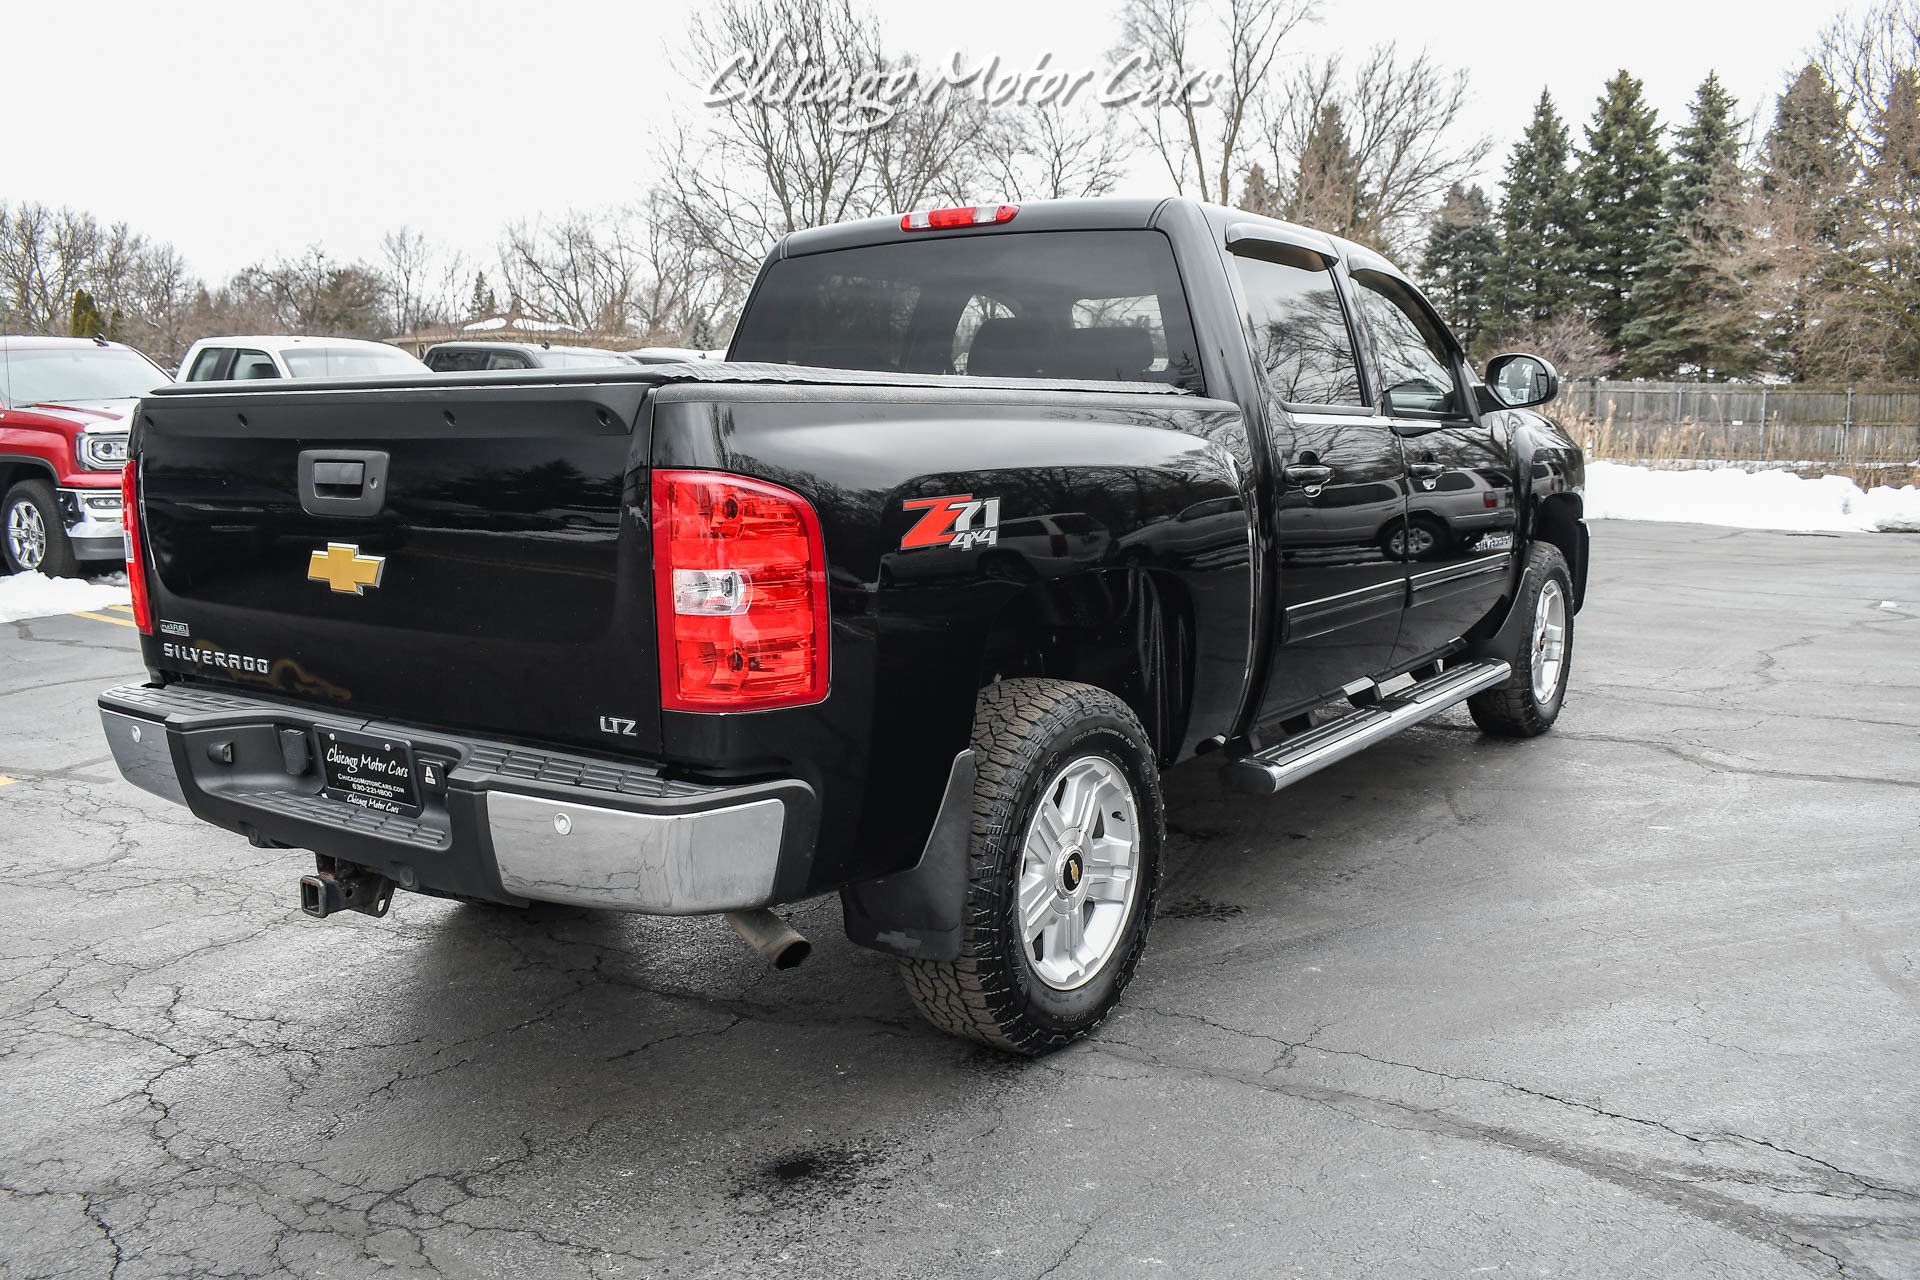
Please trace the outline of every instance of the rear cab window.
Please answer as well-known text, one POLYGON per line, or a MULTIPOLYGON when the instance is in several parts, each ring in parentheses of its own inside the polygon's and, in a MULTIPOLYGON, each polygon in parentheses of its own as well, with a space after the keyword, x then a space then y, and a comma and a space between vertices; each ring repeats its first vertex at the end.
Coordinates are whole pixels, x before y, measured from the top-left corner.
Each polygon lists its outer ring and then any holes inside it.
POLYGON ((263 351, 246 349, 236 351, 231 371, 228 376, 230 380, 253 380, 276 379, 281 376, 272 356, 263 351))
POLYGON ((999 233, 862 246, 779 260, 770 265, 743 318, 731 357, 743 361, 919 374, 1161 383, 1202 390, 1197 341, 1168 240, 1160 231, 1142 230, 999 233))

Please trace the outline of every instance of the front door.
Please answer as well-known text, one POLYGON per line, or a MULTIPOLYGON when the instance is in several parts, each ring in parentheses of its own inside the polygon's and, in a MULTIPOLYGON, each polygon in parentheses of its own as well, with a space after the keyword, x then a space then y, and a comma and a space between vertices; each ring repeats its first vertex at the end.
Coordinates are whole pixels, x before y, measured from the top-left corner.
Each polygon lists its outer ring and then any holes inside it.
POLYGON ((1280 616, 1260 720, 1269 723, 1340 695, 1344 687, 1384 674, 1392 663, 1406 591, 1406 563, 1389 555, 1385 541, 1405 520, 1404 460, 1391 423, 1368 404, 1355 356, 1352 326, 1335 282, 1330 258, 1295 246, 1239 241, 1231 258, 1254 361, 1263 385, 1275 497, 1271 526, 1277 551, 1280 616))
POLYGON ((1515 483, 1502 446, 1473 412, 1461 353, 1431 309, 1407 283, 1385 273, 1361 269, 1353 272, 1354 296, 1372 343, 1385 403, 1401 441, 1407 469, 1408 512, 1405 522, 1387 541, 1388 550, 1405 561, 1410 582, 1409 608, 1399 633, 1394 665, 1403 669, 1446 650, 1500 603, 1510 580, 1516 525, 1515 483))

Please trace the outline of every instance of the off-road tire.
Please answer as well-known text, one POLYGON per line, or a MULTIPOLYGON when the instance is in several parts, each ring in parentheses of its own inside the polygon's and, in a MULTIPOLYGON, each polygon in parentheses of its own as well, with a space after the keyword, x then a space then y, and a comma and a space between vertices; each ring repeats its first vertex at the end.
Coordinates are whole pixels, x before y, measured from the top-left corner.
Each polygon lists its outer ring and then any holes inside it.
POLYGON ((1543 734, 1553 725, 1563 707, 1572 666, 1574 631, 1571 576, 1561 551, 1552 544, 1537 541, 1530 546, 1515 610, 1527 620, 1508 652, 1492 655, 1509 661, 1514 673, 1506 683, 1468 698, 1468 708, 1475 723, 1489 735, 1525 739, 1543 734), (1551 582, 1557 585, 1564 608, 1564 644, 1558 675, 1549 696, 1541 698, 1534 689, 1535 621, 1541 596, 1551 582))
POLYGON ((52 486, 45 480, 32 479, 19 482, 10 489, 0 507, 0 556, 11 574, 35 569, 50 577, 71 577, 78 573, 78 562, 66 533, 52 486), (9 533, 16 505, 30 503, 36 510, 44 532, 45 549, 39 565, 25 565, 15 556, 9 533))
POLYGON ((1117 1002, 1144 951, 1159 883, 1164 835, 1164 810, 1157 764, 1146 733, 1131 710, 1113 694, 1091 686, 1052 679, 1024 678, 1000 682, 979 692, 971 744, 977 764, 961 954, 955 961, 901 960, 906 988, 922 1015, 938 1029, 1021 1055, 1038 1056, 1063 1046, 1095 1029, 1117 1002), (1015 921, 1015 891, 1025 838, 1043 784, 1067 763, 1096 754, 1117 765, 1133 792, 1140 843, 1136 893, 1117 945, 1094 977, 1072 991, 1058 991, 1036 978, 1015 921))

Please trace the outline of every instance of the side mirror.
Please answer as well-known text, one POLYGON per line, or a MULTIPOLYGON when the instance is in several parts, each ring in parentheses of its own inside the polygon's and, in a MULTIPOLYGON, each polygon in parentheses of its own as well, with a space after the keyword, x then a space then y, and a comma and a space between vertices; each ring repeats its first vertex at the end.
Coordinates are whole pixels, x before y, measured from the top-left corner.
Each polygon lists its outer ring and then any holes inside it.
POLYGON ((1553 365, 1542 357, 1520 353, 1509 353, 1496 356, 1487 363, 1485 379, 1493 397, 1505 409, 1529 408, 1548 403, 1557 397, 1560 384, 1559 376, 1553 365))

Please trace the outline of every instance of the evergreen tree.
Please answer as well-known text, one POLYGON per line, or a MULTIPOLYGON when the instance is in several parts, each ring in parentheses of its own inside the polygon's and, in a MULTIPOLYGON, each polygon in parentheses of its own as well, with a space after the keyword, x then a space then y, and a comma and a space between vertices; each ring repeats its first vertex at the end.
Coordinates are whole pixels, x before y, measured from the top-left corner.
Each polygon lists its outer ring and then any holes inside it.
POLYGON ((1657 377, 1710 373, 1722 377, 1751 375, 1761 362, 1755 326, 1735 264, 1747 183, 1740 162, 1740 121, 1735 117, 1736 101, 1711 72, 1695 94, 1688 123, 1678 129, 1662 206, 1660 233, 1621 335, 1628 373, 1657 377))
POLYGON ((1595 329, 1606 342, 1618 348, 1639 304, 1638 292, 1660 238, 1668 159, 1660 140, 1661 127, 1655 110, 1645 103, 1641 82, 1623 70, 1607 83, 1586 133, 1586 145, 1576 172, 1580 208, 1575 238, 1586 300, 1595 329))
POLYGON ((1503 178, 1499 219, 1499 250, 1490 269, 1484 304, 1488 329, 1505 333, 1531 332, 1566 311, 1571 306, 1576 283, 1573 234, 1576 209, 1572 176, 1568 168, 1570 139, 1548 92, 1543 90, 1530 124, 1510 155, 1503 178))
POLYGON ((1800 381, 1830 373, 1844 377, 1844 361, 1822 351, 1835 327, 1822 321, 1839 291, 1838 279, 1845 265, 1840 243, 1853 214, 1859 167, 1850 146, 1847 113, 1838 93, 1819 66, 1809 62, 1778 100, 1775 118, 1763 145, 1760 189, 1766 227, 1764 249, 1769 276, 1769 302, 1760 308, 1769 360, 1774 369, 1800 381))
POLYGON ((105 337, 106 331, 106 322, 91 294, 86 289, 77 289, 74 294, 70 310, 69 334, 74 337, 87 338, 105 337))
POLYGON ((1837 240, 1844 217, 1843 207, 1856 167, 1849 151, 1847 114, 1837 92, 1817 64, 1809 63, 1779 100, 1775 120, 1765 140, 1762 191, 1772 200, 1789 202, 1802 216, 1809 234, 1831 243, 1837 240))
POLYGON ((1428 293, 1470 352, 1477 346, 1485 330, 1489 277, 1501 247, 1488 198, 1478 186, 1466 187, 1454 183, 1437 214, 1427 240, 1422 265, 1422 277, 1428 293))
POLYGON ((1366 244, 1378 244, 1377 204, 1368 193, 1360 159, 1352 144, 1343 114, 1338 104, 1330 103, 1322 107, 1301 149, 1293 182, 1281 201, 1279 217, 1366 244))
POLYGON ((1870 119, 1868 155, 1845 277, 1847 307, 1858 314, 1863 328, 1860 366, 1863 372, 1883 378, 1909 380, 1920 376, 1920 70, 1910 66, 1897 69, 1890 78, 1885 99, 1870 119))
POLYGON ((471 296, 467 308, 469 319, 494 316, 498 311, 496 297, 482 272, 476 272, 471 296))

